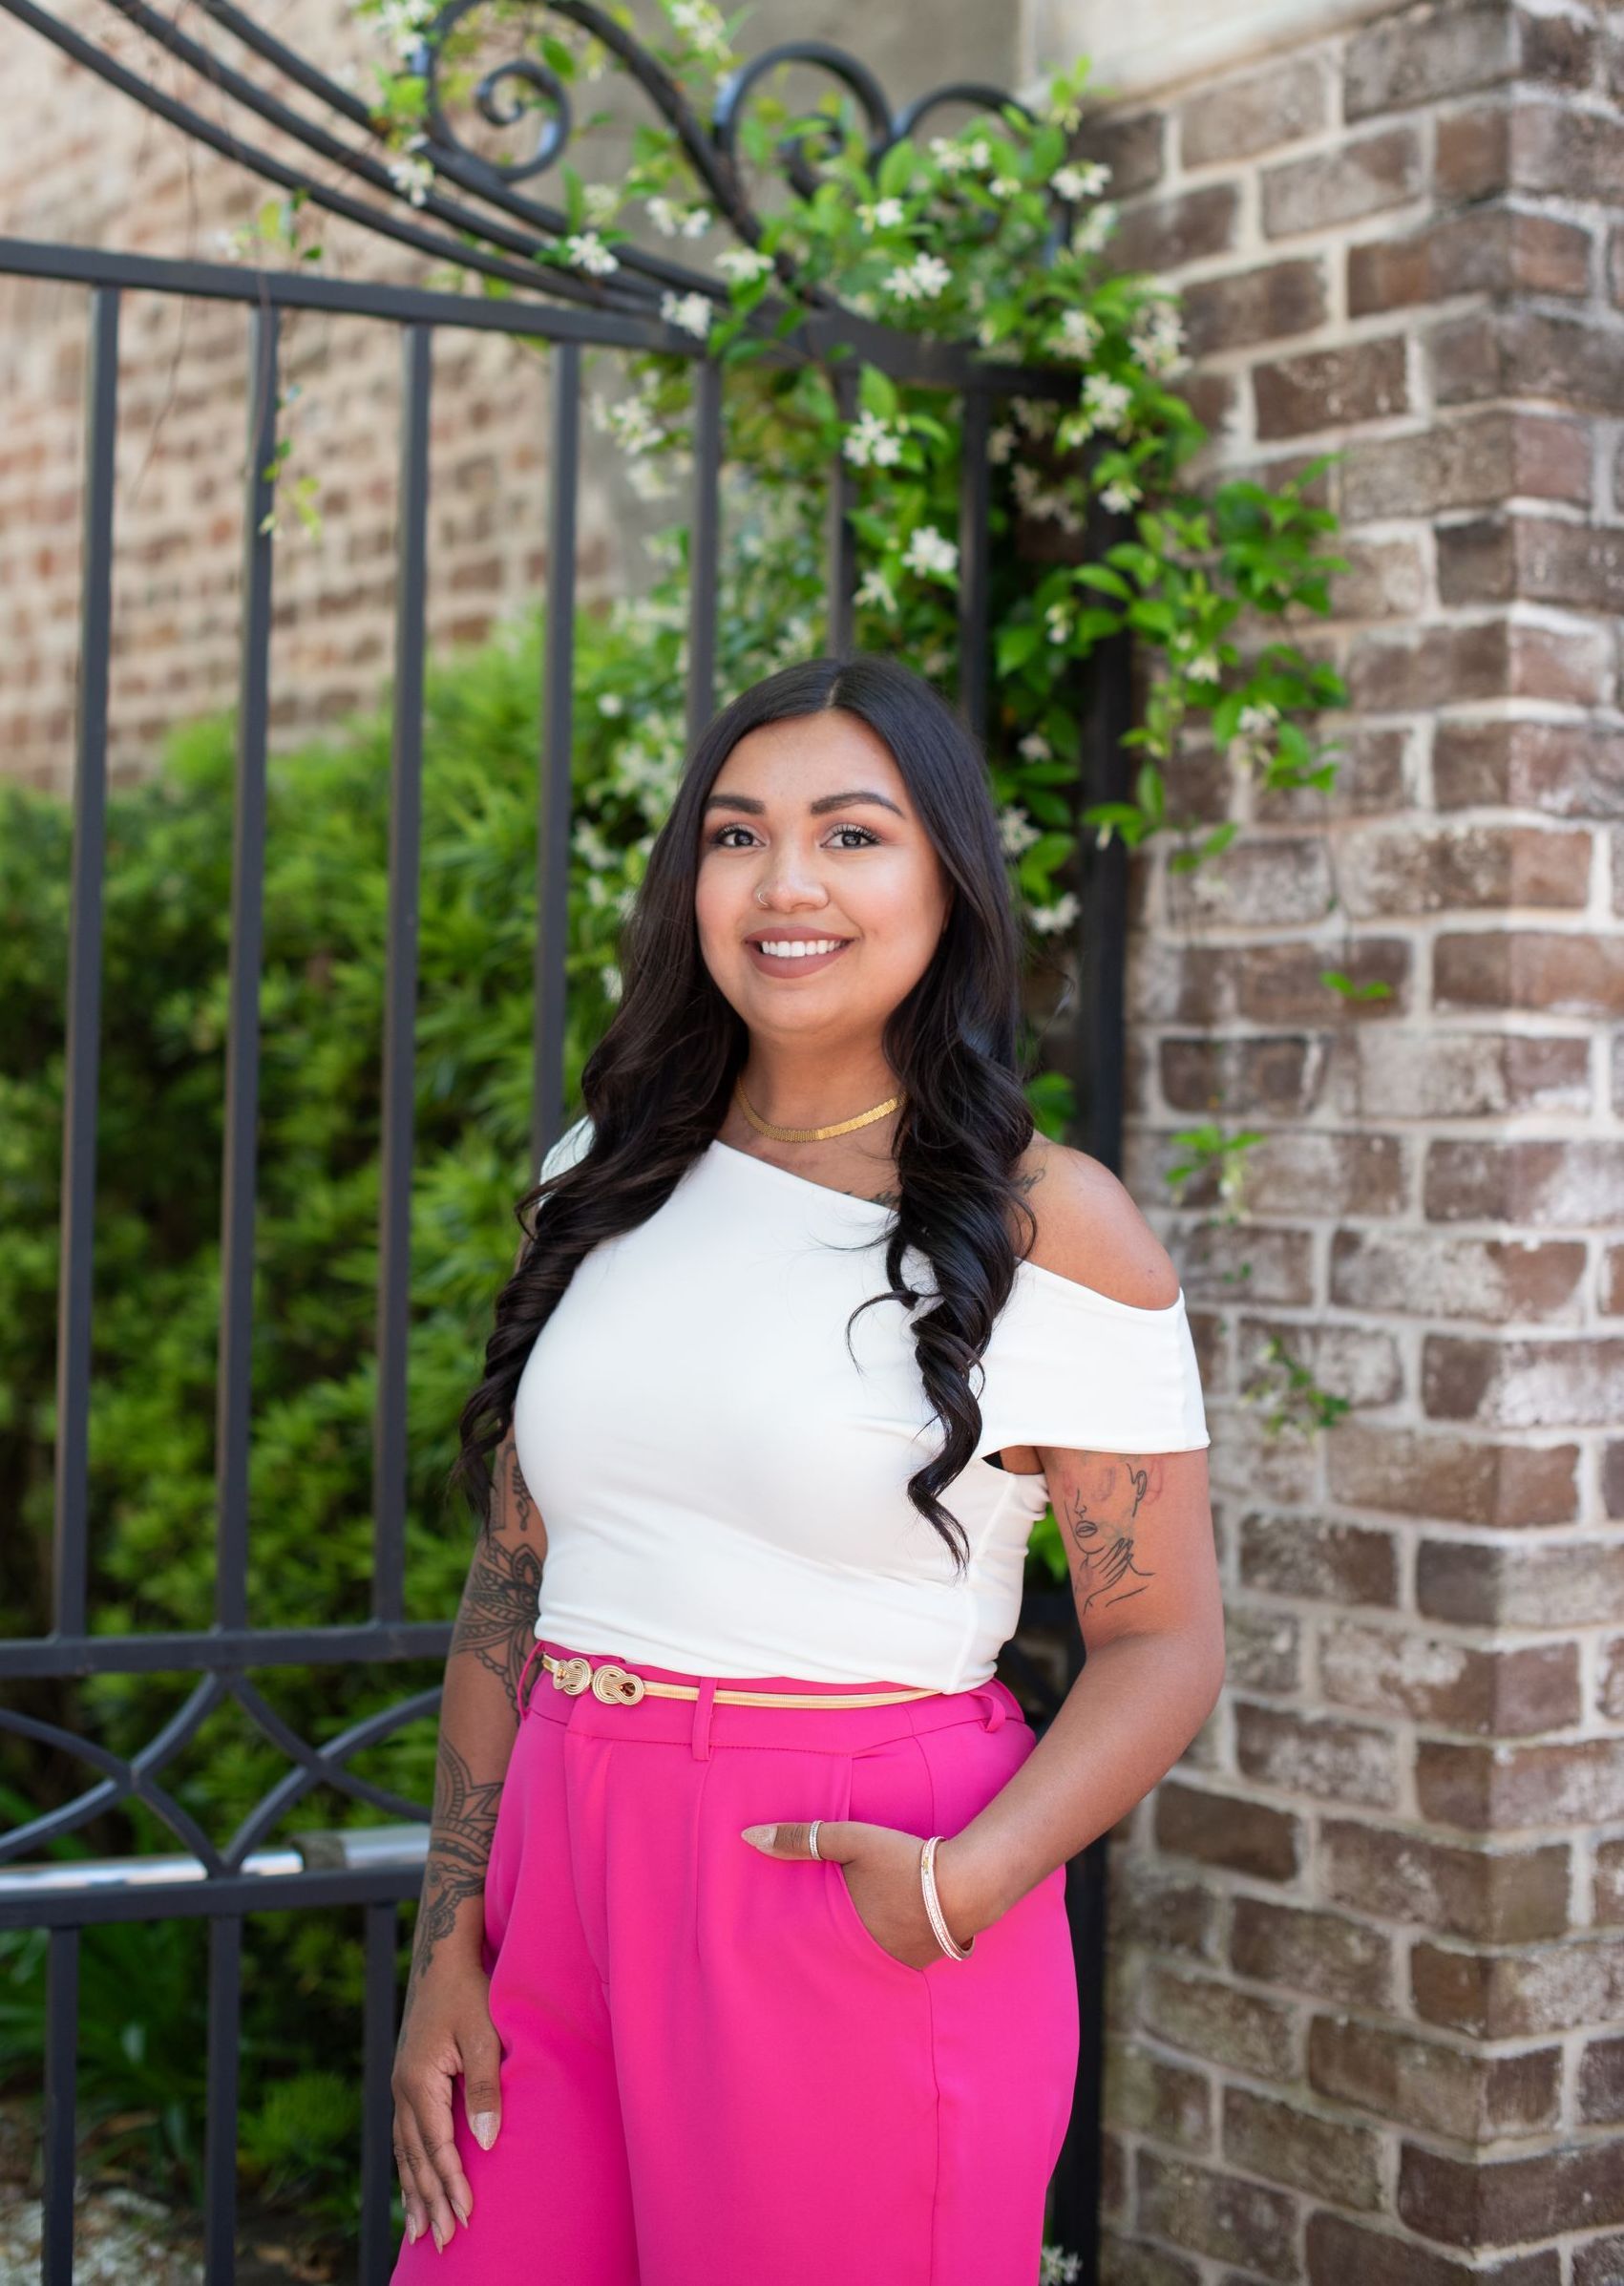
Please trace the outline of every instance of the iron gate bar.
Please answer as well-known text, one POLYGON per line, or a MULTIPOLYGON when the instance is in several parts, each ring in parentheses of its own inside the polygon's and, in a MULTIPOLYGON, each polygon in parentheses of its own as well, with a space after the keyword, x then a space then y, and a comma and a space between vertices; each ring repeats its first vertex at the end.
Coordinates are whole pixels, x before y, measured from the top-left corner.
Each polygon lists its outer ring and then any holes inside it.
MULTIPOLYGON (((855 474, 839 445, 833 454, 828 507, 825 582, 828 646, 832 654, 843 657, 852 650, 854 638, 856 537, 852 518, 856 497, 855 474)), ((836 364, 829 377, 841 425, 849 425, 856 415, 857 379, 848 360, 836 364)))
POLYGON ((692 442, 692 500, 688 540, 688 664, 686 696, 686 736, 690 751, 714 712, 716 645, 716 592, 720 566, 722 428, 722 370, 715 359, 707 357, 696 363, 693 373, 692 442))
MULTIPOLYGON (((444 1657, 452 1640, 453 1621, 392 1621, 297 1628, 210 1628, 193 1632, 153 1631, 125 1636, 85 1635, 0 1640, 0 1674, 29 1678, 194 1671, 228 1672, 251 1667, 366 1662, 394 1662, 444 1657)), ((4 1863, 4 1840, 0 1838, 0 1863, 4 1863)))
POLYGON ((984 737, 987 718, 988 675, 986 654, 988 627, 988 571, 987 557, 990 478, 987 446, 990 424, 990 400, 982 388, 966 388, 961 400, 960 506, 958 576, 959 580, 960 698, 972 732, 979 742, 984 737))
POLYGON ((83 635, 73 840, 66 1026, 62 1196, 61 1200, 52 1611, 54 1629, 83 1633, 87 1623, 89 1418, 92 1334, 93 1264, 106 836, 107 748, 119 301, 116 287, 97 286, 92 294, 87 378, 81 595, 83 635))
POLYGON ((237 750, 235 777, 221 1246, 221 1329, 216 1417, 217 1488, 216 1623, 222 1627, 245 1627, 257 1162, 268 728, 268 678, 272 573, 273 461, 279 399, 280 312, 258 307, 251 312, 237 750))
POLYGON ((580 427, 580 354, 578 344, 564 341, 552 350, 552 417, 543 654, 542 762, 538 799, 539 908, 534 964, 533 1118, 526 1189, 562 1126, 567 964, 569 947, 568 899, 572 825, 573 672, 580 427))
POLYGON ((379 1288, 375 1340, 376 1376, 373 1430, 373 1572, 370 1605, 374 1620, 398 1621, 404 1617, 411 1221, 412 1142, 415 1119, 415 1035, 419 954, 429 450, 433 335, 428 327, 414 322, 402 329, 397 539, 397 581, 390 812, 388 946, 384 979, 385 1005, 380 1103, 379 1288))
MULTIPOLYGON (((102 285, 347 315, 447 325, 595 347, 655 351, 697 360, 707 353, 696 337, 654 322, 608 312, 585 314, 534 298, 487 299, 427 288, 315 277, 306 273, 115 252, 0 236, 0 272, 57 282, 102 285)), ((821 318, 804 321, 795 332, 763 351, 757 362, 789 367, 821 362, 840 350, 854 350, 898 380, 953 390, 978 385, 994 392, 1064 402, 1075 399, 1078 377, 1048 368, 970 357, 956 346, 922 336, 896 334, 845 316, 838 323, 821 318)), ((0 9, 11 9, 16 0, 0 0, 0 9)))

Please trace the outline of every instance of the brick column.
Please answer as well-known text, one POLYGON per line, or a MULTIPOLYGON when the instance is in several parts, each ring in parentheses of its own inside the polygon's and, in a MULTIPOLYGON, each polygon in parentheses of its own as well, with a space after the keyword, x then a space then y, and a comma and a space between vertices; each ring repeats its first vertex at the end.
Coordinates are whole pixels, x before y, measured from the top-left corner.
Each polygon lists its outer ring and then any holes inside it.
MULTIPOLYGON (((1622 2286, 1624 2262, 1624 746, 1617 613, 1624 599, 1624 11, 1495 3, 1403 9, 1100 113, 1086 139, 1116 165, 1123 260, 1186 285, 1199 405, 1220 434, 1209 465, 1284 473, 1329 447, 1344 455, 1324 490, 1347 526, 1335 622, 1304 624, 1349 679, 1353 712, 1323 726, 1349 742, 1336 793, 1258 798, 1242 768, 1199 751, 1182 759, 1171 808, 1241 830, 1217 865, 1176 876, 1154 848, 1136 868, 1129 1184, 1155 1202, 1178 1129, 1211 1117, 1256 1130, 1238 1223, 1213 1189, 1164 1217, 1192 1302, 1213 1413, 1214 1501, 1230 1610, 1230 1687, 1201 1739, 1116 1839, 1108 2091, 1109 2276, 1123 2285, 1622 2286), (1271 1438, 1252 1404, 1271 1335, 1352 1409, 1311 1437, 1271 1438), (1318 980, 1327 966, 1390 984, 1389 999, 1344 1004, 1318 980)), ((1045 4, 1046 62, 1092 49, 1092 7, 1045 4)))

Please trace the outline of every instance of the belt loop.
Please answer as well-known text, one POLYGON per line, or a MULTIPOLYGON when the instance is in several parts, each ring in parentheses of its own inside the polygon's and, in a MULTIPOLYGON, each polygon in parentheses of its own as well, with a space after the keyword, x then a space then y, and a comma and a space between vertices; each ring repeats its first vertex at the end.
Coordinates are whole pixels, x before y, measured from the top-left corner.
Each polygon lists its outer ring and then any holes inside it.
POLYGON ((711 1709, 717 1685, 717 1678, 702 1676, 699 1680, 692 1730, 692 1751, 695 1759, 709 1759, 711 1755, 709 1737, 711 1709))
POLYGON ((987 1711, 983 1717, 983 1727, 990 1732, 1002 1725, 1005 1719, 1006 1710, 994 1683, 990 1683, 978 1687, 975 1695, 985 1702, 987 1711))
POLYGON ((520 1725, 528 1707, 523 1692, 524 1682, 532 1662, 541 1651, 542 1640, 538 1635, 523 1663, 516 1689, 516 1729, 520 1725))

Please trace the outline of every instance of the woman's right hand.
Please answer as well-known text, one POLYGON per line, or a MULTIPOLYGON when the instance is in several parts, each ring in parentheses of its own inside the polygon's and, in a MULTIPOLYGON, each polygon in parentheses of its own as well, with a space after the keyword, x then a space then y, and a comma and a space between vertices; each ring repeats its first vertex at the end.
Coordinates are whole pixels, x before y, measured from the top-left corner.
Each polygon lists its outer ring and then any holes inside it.
POLYGON ((462 2074, 469 2127, 484 2149, 494 2143, 500 2121, 500 2043, 488 2011, 489 1978, 477 1961, 447 1957, 424 1974, 409 1997, 390 2080, 395 2106, 392 2143, 404 2198, 409 2243, 432 2228, 438 2249, 449 2243, 457 2219, 469 2223, 473 2193, 459 2158, 453 2127, 454 2080, 462 2074))

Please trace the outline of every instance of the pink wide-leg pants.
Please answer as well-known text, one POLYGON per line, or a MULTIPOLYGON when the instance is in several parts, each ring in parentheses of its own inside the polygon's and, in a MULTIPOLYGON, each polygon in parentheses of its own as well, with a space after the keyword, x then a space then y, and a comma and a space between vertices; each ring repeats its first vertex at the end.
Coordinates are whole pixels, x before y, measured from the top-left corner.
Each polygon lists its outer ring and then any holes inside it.
MULTIPOLYGON (((1037 1741, 1003 1683, 872 1708, 714 1704, 717 1686, 821 1692, 802 1679, 695 1677, 594 1646, 584 1654, 657 1680, 698 1683, 697 1701, 644 1696, 633 1705, 565 1693, 534 1662, 488 1863, 484 1947, 492 2019, 501 2043, 501 2129, 488 2153, 471 2136, 460 2078, 453 2085, 454 2136, 474 2197, 471 2218, 439 2253, 430 2233, 400 2250, 392 2286, 527 2286, 546 2278, 577 2286, 1038 2286, 1046 2191, 1071 2110, 1080 2040, 1075 1967, 1059 1867, 979 1934, 967 1962, 942 1956, 917 1969, 883 1949, 858 1915, 838 1862, 774 1859, 739 1838, 749 1823, 854 1819, 951 1837, 1002 1788, 1037 1741)), ((543 1639, 539 1646, 563 1659, 578 1649, 543 1639)))

